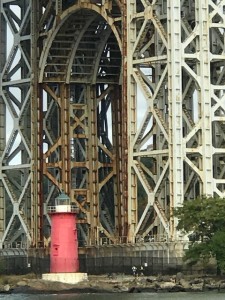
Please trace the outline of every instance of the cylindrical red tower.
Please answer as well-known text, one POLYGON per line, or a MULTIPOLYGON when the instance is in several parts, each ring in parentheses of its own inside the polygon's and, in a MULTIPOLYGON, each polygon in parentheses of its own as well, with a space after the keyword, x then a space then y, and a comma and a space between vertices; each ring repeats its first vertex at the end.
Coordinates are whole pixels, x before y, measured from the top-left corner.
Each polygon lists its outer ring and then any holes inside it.
POLYGON ((79 271, 78 248, 77 234, 76 223, 76 214, 78 210, 77 206, 71 205, 70 199, 63 191, 55 200, 55 206, 48 206, 48 212, 51 217, 51 237, 50 260, 50 273, 74 273, 79 271))

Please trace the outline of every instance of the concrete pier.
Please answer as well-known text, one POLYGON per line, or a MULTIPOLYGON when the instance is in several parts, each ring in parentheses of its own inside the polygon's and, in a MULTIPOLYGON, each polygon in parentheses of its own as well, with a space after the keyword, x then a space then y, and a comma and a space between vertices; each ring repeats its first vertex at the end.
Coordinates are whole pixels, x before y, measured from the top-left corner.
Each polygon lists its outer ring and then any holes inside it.
POLYGON ((84 281, 88 280, 88 278, 87 273, 45 273, 47 274, 42 274, 42 279, 45 280, 49 281, 60 282, 70 284, 75 284, 84 281))

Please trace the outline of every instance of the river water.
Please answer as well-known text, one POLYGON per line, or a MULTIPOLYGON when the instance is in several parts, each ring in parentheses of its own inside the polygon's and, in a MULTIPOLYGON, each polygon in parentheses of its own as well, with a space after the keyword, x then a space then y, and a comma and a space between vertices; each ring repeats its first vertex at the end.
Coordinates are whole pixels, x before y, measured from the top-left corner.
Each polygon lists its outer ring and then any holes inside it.
POLYGON ((195 293, 183 293, 176 292, 178 293, 136 293, 132 294, 126 293, 101 294, 44 294, 36 295, 20 294, 16 294, 0 295, 0 299, 9 300, 54 300, 52 299, 61 300, 73 300, 71 299, 78 300, 204 300, 220 300, 225 299, 225 293, 212 292, 202 293, 203 292, 195 293))

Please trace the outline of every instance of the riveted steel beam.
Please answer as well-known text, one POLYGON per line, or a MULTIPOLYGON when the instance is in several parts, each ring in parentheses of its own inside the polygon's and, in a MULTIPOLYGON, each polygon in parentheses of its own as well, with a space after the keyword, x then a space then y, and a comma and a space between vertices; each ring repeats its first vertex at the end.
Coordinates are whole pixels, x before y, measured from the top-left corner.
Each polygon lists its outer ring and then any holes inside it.
POLYGON ((125 0, 33 1, 20 0, 14 1, 1 0, 0 63, 1 88, 0 97, 0 246, 16 244, 37 246, 49 243, 49 229, 50 221, 46 208, 58 194, 60 189, 64 189, 81 211, 78 216, 78 234, 81 246, 101 244, 103 240, 109 243, 131 243, 153 236, 155 240, 163 239, 176 241, 183 237, 176 230, 177 220, 172 217, 173 209, 200 195, 224 197, 225 177, 224 144, 225 131, 224 79, 225 75, 224 60, 224 11, 225 1, 210 1, 125 0))

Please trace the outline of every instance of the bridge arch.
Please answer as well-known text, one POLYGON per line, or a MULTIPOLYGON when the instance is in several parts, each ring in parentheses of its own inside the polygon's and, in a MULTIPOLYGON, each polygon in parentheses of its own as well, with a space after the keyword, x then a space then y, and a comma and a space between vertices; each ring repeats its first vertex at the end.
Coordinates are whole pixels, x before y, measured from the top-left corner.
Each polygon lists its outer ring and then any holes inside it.
POLYGON ((42 107, 46 106, 46 111, 43 111, 44 118, 42 126, 44 130, 43 137, 47 146, 43 158, 43 173, 51 185, 51 193, 46 193, 47 203, 51 203, 58 190, 63 188, 80 209, 79 217, 80 222, 78 234, 83 246, 89 243, 94 244, 100 238, 107 238, 115 242, 118 236, 126 236, 124 221, 124 212, 121 206, 121 194, 117 192, 122 183, 122 165, 117 163, 122 159, 121 155, 123 125, 122 120, 123 107, 122 86, 122 60, 121 22, 112 18, 106 8, 88 3, 81 3, 70 7, 58 16, 44 43, 39 63, 39 71, 40 97, 43 101, 42 107))
MULTIPOLYGON (((40 73, 39 74, 39 82, 45 81, 45 74, 54 74, 49 66, 51 58, 51 51, 55 54, 54 50, 58 51, 54 46, 62 33, 67 40, 61 40, 63 46, 58 49, 60 51, 69 52, 68 45, 70 42, 70 53, 67 53, 69 57, 69 60, 65 58, 66 62, 63 66, 66 73, 65 82, 69 84, 70 78, 70 69, 72 66, 72 61, 73 59, 79 51, 79 44, 82 43, 82 40, 88 42, 87 38, 89 37, 89 43, 91 38, 93 42, 98 43, 99 47, 96 51, 95 55, 100 59, 99 55, 96 53, 104 49, 104 45, 106 45, 109 38, 114 44, 117 60, 116 64, 119 68, 121 65, 121 58, 122 44, 118 25, 114 20, 107 12, 104 7, 99 7, 89 3, 83 3, 77 4, 70 7, 61 14, 51 30, 51 32, 45 42, 40 59, 39 66, 40 73), (91 37, 88 34, 92 31, 93 33, 91 37), (67 31, 69 32, 69 36, 64 33, 67 31)), ((95 64, 94 74, 96 74, 97 60, 95 64)), ((57 64, 53 66, 56 70, 57 64)), ((62 63, 62 57, 59 63, 62 63)), ((94 50, 93 48, 88 50, 94 50)), ((62 67, 58 69, 62 70, 62 67)))

